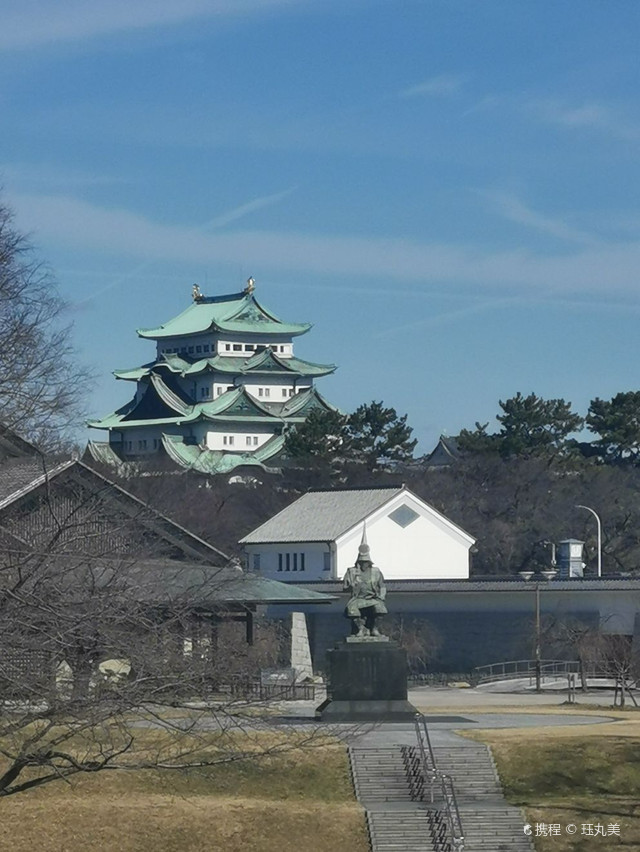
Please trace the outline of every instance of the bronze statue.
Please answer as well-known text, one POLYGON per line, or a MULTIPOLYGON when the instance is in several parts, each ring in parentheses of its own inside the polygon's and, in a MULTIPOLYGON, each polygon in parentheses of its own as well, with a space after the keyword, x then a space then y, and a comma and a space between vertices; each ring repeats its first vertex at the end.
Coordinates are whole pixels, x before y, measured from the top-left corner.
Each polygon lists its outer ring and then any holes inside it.
POLYGON ((382 572, 372 562, 369 547, 366 540, 366 530, 363 530, 363 535, 355 565, 348 568, 343 580, 343 589, 350 591, 351 596, 346 605, 345 615, 352 620, 352 634, 358 637, 377 637, 382 636, 376 625, 376 618, 388 612, 384 602, 386 597, 386 589, 382 572))

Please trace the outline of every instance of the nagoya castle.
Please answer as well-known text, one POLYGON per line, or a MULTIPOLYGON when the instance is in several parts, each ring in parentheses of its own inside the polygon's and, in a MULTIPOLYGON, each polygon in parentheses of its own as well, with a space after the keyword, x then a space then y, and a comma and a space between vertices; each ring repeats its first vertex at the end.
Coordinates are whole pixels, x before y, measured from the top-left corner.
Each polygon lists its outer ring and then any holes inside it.
POLYGON ((132 400, 105 418, 88 422, 90 427, 108 432, 108 441, 89 441, 88 454, 99 462, 121 466, 130 462, 155 464, 167 457, 177 466, 206 474, 228 473, 243 466, 271 470, 283 448, 286 430, 303 422, 313 409, 336 410, 315 390, 314 378, 331 374, 337 367, 308 362, 295 357, 293 339, 309 331, 311 324, 283 322, 255 299, 255 281, 250 277, 244 291, 222 296, 204 296, 196 284, 193 288, 191 305, 176 317, 155 328, 137 330, 138 337, 156 341, 156 359, 138 368, 114 371, 115 378, 137 384, 132 400))

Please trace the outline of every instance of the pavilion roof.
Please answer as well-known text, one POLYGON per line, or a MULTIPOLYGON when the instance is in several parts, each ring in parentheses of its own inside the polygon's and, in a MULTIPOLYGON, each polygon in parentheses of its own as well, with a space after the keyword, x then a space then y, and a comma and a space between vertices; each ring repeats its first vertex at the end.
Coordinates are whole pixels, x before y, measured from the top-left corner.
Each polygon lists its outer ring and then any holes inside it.
POLYGON ((292 375, 313 377, 327 375, 335 371, 336 366, 332 364, 318 364, 297 358, 280 356, 267 347, 264 351, 258 352, 247 358, 218 355, 190 360, 177 354, 168 354, 157 360, 137 368, 114 371, 114 375, 119 379, 137 381, 154 372, 169 372, 182 376, 200 374, 207 371, 237 375, 253 374, 258 375, 292 375))
POLYGON ((181 436, 162 434, 163 447, 171 459, 181 467, 205 474, 227 474, 240 467, 252 467, 267 471, 271 470, 264 463, 279 454, 284 446, 284 436, 278 435, 272 437, 253 453, 232 453, 207 449, 193 444, 185 444, 181 436))
POLYGON ((179 315, 155 328, 137 329, 137 334, 142 338, 160 339, 170 337, 181 337, 203 333, 209 331, 248 334, 261 334, 295 336, 303 334, 311 328, 311 324, 307 323, 299 324, 283 322, 259 303, 252 292, 244 291, 227 295, 208 297, 201 296, 179 315))
POLYGON ((336 410, 313 388, 300 392, 283 403, 265 403, 256 399, 242 386, 223 393, 214 400, 187 404, 169 387, 161 377, 154 374, 142 398, 131 402, 100 420, 89 421, 89 427, 103 429, 156 425, 193 423, 204 419, 224 423, 242 423, 249 424, 273 421, 296 423, 303 422, 312 409, 336 410))

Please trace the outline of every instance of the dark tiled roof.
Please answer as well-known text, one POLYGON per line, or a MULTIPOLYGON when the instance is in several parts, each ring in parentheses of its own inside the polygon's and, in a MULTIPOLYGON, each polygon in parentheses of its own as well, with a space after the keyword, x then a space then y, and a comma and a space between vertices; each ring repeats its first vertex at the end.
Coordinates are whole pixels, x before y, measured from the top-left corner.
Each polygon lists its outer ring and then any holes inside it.
MULTIPOLYGON (((502 578, 447 580, 414 579, 408 580, 384 580, 387 590, 394 593, 439 592, 466 593, 500 592, 513 593, 526 591, 531 592, 535 589, 536 583, 506 576, 502 578)), ((541 581, 541 588, 546 591, 554 592, 601 591, 640 591, 640 576, 635 578, 627 577, 579 578, 541 581)), ((329 594, 337 594, 342 592, 342 581, 323 581, 299 583, 301 585, 329 594)))
POLYGON ((52 476, 73 462, 68 462, 45 469, 45 464, 42 457, 37 456, 32 458, 8 460, 0 465, 0 505, 5 503, 45 481, 47 476, 52 476))

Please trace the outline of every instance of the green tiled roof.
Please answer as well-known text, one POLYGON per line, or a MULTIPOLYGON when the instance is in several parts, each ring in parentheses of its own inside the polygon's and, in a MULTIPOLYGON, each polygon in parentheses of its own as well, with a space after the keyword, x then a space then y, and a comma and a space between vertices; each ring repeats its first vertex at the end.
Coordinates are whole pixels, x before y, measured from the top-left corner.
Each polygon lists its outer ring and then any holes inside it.
POLYGON ((162 439, 164 449, 172 460, 180 466, 200 473, 211 474, 217 474, 228 473, 239 467, 256 467, 264 471, 274 470, 265 466, 264 462, 278 454, 282 449, 284 442, 284 436, 275 436, 268 441, 255 452, 249 454, 239 453, 228 453, 206 449, 195 445, 184 444, 181 436, 163 434, 162 439))
POLYGON ((152 375, 152 380, 141 400, 131 402, 102 419, 87 421, 91 428, 105 429, 160 425, 176 425, 195 422, 204 419, 216 422, 253 424, 268 421, 297 423, 302 422, 314 408, 337 410, 319 394, 315 387, 297 394, 284 403, 264 403, 256 399, 243 387, 225 392, 214 400, 185 405, 158 376, 152 375))
POLYGON ((292 375, 310 377, 317 377, 327 375, 335 371, 336 366, 332 364, 318 364, 293 357, 287 358, 276 355, 272 350, 268 349, 247 358, 240 358, 218 355, 193 361, 187 360, 176 354, 169 354, 158 360, 137 368, 113 371, 117 379, 137 381, 153 372, 170 372, 181 376, 198 375, 206 371, 236 375, 252 374, 257 375, 292 375))
POLYGON ((260 304, 251 293, 242 292, 218 297, 202 297, 193 303, 179 315, 156 328, 137 330, 139 337, 155 339, 198 334, 208 331, 221 332, 297 336, 306 332, 312 327, 309 323, 300 324, 284 323, 260 304))

